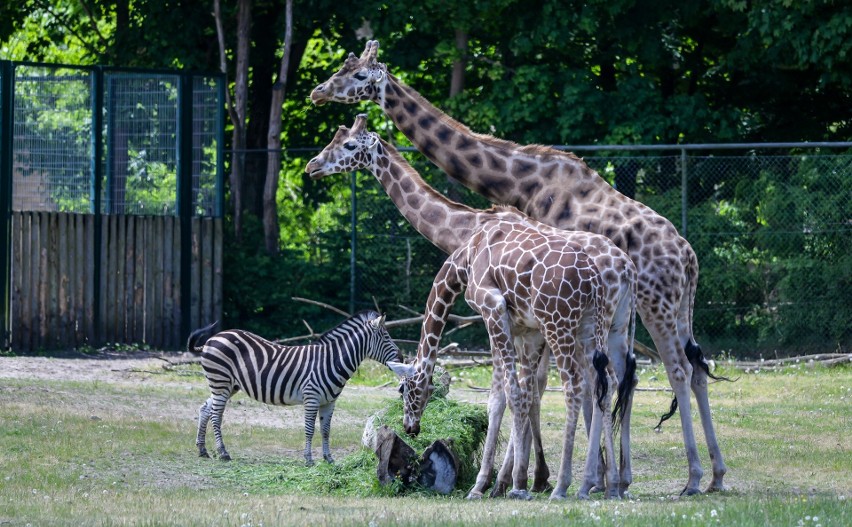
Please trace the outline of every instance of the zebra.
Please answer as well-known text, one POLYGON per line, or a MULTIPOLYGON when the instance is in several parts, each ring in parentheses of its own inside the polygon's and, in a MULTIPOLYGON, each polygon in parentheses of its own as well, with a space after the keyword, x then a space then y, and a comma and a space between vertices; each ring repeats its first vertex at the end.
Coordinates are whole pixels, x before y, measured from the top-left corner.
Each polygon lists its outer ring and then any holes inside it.
POLYGON ((329 443, 331 418, 338 396, 361 362, 368 357, 387 366, 388 361, 402 361, 402 354, 384 327, 385 316, 373 311, 365 311, 352 316, 307 345, 285 346, 270 341, 244 330, 230 330, 217 333, 204 342, 203 338, 212 332, 217 323, 195 331, 188 337, 187 348, 192 353, 201 355, 201 363, 212 394, 200 408, 196 443, 200 457, 210 457, 204 445, 208 422, 212 421, 219 460, 231 460, 222 439, 221 428, 224 409, 232 395, 242 389, 251 397, 263 403, 275 405, 305 405, 305 458, 307 466, 314 465, 311 449, 316 417, 319 412, 321 426, 323 457, 328 463, 333 463, 329 443))

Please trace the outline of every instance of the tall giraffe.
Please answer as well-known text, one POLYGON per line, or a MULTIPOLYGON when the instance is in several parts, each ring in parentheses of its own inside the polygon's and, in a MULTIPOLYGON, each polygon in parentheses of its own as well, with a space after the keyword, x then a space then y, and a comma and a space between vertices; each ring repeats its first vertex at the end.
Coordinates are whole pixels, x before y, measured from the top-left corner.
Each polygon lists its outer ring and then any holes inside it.
MULTIPOLYGON (((428 185, 403 157, 376 134, 366 130, 366 115, 358 115, 351 130, 342 125, 330 144, 306 166, 306 170, 313 178, 365 168, 373 173, 402 214, 422 235, 449 255, 467 242, 477 228, 499 216, 502 220, 525 223, 538 230, 581 245, 599 272, 605 296, 605 317, 610 326, 608 338, 608 354, 620 379, 623 391, 618 394, 624 401, 622 422, 620 479, 618 493, 623 496, 632 480, 629 444, 629 427, 635 366, 632 343, 635 320, 636 270, 631 260, 606 237, 584 232, 569 232, 554 228, 534 220, 514 209, 504 208, 481 211, 453 202, 428 185)), ((469 498, 480 497, 489 483, 500 423, 506 404, 502 387, 503 377, 500 362, 495 360, 494 380, 489 400, 489 427, 480 471, 469 498)), ((541 491, 547 486, 548 471, 544 462, 537 421, 539 400, 533 400, 533 438, 536 443, 536 465, 534 490, 541 491)), ((530 355, 540 356, 543 340, 541 334, 525 331, 523 336, 516 340, 515 347, 530 355)), ((549 357, 545 355, 538 370, 538 387, 541 394, 547 381, 549 357)), ((503 489, 512 470, 507 463, 501 472, 503 489)), ((587 425, 591 422, 591 402, 584 406, 587 425)), ((514 457, 507 452, 507 462, 514 457)))
POLYGON ((438 109, 418 93, 388 73, 386 65, 377 61, 378 41, 369 41, 360 57, 350 54, 341 69, 312 91, 311 100, 318 105, 331 101, 350 103, 366 100, 376 102, 421 152, 450 176, 495 203, 512 205, 544 223, 567 230, 588 231, 606 236, 630 256, 638 270, 638 311, 664 364, 674 395, 671 411, 662 419, 670 418, 679 406, 683 438, 688 464, 688 479, 681 495, 700 494, 699 484, 703 474, 691 415, 690 390, 694 393, 714 473, 707 491, 725 490, 723 479, 727 470, 712 421, 707 385, 708 376, 714 378, 692 332, 693 310, 699 270, 697 258, 689 243, 679 235, 672 223, 648 207, 619 193, 575 155, 536 145, 521 146, 515 143, 476 133, 438 109))
POLYGON ((527 486, 527 465, 529 457, 529 443, 525 441, 532 403, 538 396, 534 378, 538 359, 514 348, 513 337, 527 333, 541 333, 554 355, 562 384, 567 412, 563 441, 562 461, 552 498, 564 498, 566 489, 570 485, 574 439, 582 401, 590 398, 593 384, 597 399, 594 406, 583 482, 577 495, 586 499, 595 482, 602 429, 604 433, 607 458, 606 486, 610 496, 617 496, 617 472, 615 466, 612 418, 609 412, 609 387, 617 385, 616 377, 605 353, 608 321, 604 309, 604 294, 598 271, 580 246, 556 234, 545 234, 525 222, 507 221, 496 215, 475 230, 471 238, 449 256, 437 274, 426 305, 417 356, 414 364, 393 363, 389 365, 402 379, 405 430, 411 434, 419 434, 421 417, 432 391, 431 379, 441 335, 448 315, 458 295, 464 290, 466 302, 483 317, 488 333, 492 353, 502 367, 504 388, 513 415, 512 430, 514 465, 510 498, 531 499, 527 486))

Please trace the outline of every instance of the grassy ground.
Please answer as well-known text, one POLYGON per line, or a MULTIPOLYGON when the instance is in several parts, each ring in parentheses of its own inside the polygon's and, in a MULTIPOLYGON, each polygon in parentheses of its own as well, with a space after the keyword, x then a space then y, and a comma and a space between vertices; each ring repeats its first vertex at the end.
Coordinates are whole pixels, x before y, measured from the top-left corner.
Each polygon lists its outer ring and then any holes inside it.
MULTIPOLYGON (((451 496, 363 497, 374 492, 373 481, 365 481, 360 495, 335 492, 335 475, 347 471, 347 462, 360 457, 360 437, 365 419, 396 396, 395 385, 380 369, 366 369, 342 394, 332 424, 332 449, 339 467, 302 468, 303 429, 301 408, 267 408, 239 395, 225 412, 224 434, 233 462, 197 458, 194 443, 196 410, 207 395, 204 380, 189 369, 168 374, 136 373, 122 379, 55 380, 32 377, 0 378, 0 525, 524 525, 750 525, 843 526, 852 524, 852 368, 827 368, 795 365, 779 371, 744 374, 722 370, 722 374, 741 375, 737 383, 717 383, 710 387, 715 423, 729 470, 727 492, 681 499, 675 498, 687 478, 678 419, 667 422, 659 434, 651 430, 671 399, 667 391, 644 391, 637 393, 633 423, 634 482, 631 500, 549 502, 545 494, 528 503, 495 498, 472 503, 463 499, 466 488, 451 496), (321 470, 330 483, 325 490, 306 485, 312 470, 321 470)), ((542 420, 549 464, 556 472, 564 407, 559 392, 546 393, 542 420)), ((457 371, 451 398, 483 404, 486 394, 463 388, 470 384, 488 386, 488 370, 457 371)), ((665 389, 667 383, 661 367, 642 371, 640 387, 665 389)), ((574 473, 580 475, 586 442, 579 436, 574 473)), ((709 482, 710 465, 698 426, 702 462, 709 482)), ((314 455, 319 458, 319 441, 316 437, 314 455)))

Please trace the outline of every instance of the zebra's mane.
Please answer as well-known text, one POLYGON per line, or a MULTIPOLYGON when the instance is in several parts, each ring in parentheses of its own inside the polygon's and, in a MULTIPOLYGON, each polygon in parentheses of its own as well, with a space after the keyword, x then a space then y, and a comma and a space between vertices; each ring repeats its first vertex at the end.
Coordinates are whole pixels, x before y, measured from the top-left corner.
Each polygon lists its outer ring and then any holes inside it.
POLYGON ((364 321, 379 317, 379 313, 374 310, 363 310, 351 316, 335 326, 321 334, 312 341, 311 344, 317 344, 327 342, 331 334, 336 332, 339 328, 354 320, 364 320, 364 321))

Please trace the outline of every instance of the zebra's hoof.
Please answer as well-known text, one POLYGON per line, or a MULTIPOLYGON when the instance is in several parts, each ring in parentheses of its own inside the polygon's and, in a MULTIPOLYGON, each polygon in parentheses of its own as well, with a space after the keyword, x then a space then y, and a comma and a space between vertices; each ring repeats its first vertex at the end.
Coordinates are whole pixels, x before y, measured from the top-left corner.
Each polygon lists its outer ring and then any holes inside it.
POLYGON ((311 459, 307 459, 305 465, 307 467, 311 467, 315 465, 315 462, 311 459))
POLYGON ((199 451, 198 457, 203 458, 210 458, 209 453, 205 450, 201 451, 199 451))
POLYGON ((231 461, 231 457, 228 453, 224 453, 219 456, 220 461, 231 461))
POLYGON ((330 464, 334 464, 335 461, 334 461, 333 457, 329 455, 330 456, 324 456, 324 460, 328 463, 330 464))

